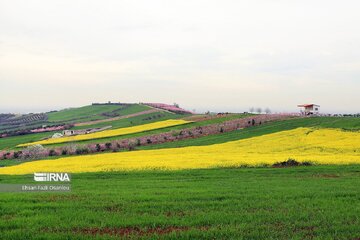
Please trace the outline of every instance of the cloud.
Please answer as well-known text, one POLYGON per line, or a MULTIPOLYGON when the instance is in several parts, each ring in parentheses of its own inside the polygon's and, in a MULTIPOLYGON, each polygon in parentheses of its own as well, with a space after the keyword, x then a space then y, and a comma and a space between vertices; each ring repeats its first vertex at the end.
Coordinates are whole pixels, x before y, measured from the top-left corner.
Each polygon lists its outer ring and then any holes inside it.
POLYGON ((243 111, 252 106, 270 107, 278 110, 296 111, 296 104, 313 101, 322 105, 326 111, 358 111, 359 94, 354 90, 359 88, 360 30, 359 1, 352 0, 342 3, 334 0, 304 1, 268 0, 240 1, 230 0, 218 1, 214 0, 174 1, 159 0, 149 1, 111 0, 103 2, 88 0, 69 1, 21 0, 8 1, 0 0, 0 84, 2 89, 7 89, 0 96, 0 109, 38 106, 46 108, 75 106, 98 101, 150 101, 177 102, 189 108, 243 111))

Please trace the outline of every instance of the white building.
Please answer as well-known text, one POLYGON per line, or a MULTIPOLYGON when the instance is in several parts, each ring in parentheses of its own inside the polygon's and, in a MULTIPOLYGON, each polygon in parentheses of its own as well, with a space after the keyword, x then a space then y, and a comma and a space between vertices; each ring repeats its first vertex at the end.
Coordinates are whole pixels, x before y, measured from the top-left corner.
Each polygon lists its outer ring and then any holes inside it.
POLYGON ((303 105, 298 105, 298 106, 300 109, 301 114, 306 115, 315 115, 319 114, 320 110, 320 105, 314 104, 301 104, 303 105))
POLYGON ((106 130, 112 128, 112 126, 104 126, 106 127, 96 128, 83 129, 75 130, 64 130, 62 134, 65 136, 69 136, 85 134, 93 133, 106 130))

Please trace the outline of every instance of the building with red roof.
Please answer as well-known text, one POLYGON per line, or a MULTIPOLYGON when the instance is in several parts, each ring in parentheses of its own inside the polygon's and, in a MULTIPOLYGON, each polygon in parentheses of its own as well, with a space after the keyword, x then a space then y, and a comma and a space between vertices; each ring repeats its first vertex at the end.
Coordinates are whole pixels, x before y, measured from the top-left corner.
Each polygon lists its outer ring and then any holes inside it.
POLYGON ((320 110, 320 105, 314 104, 302 104, 297 106, 301 109, 300 110, 301 114, 306 115, 315 115, 319 114, 320 110))

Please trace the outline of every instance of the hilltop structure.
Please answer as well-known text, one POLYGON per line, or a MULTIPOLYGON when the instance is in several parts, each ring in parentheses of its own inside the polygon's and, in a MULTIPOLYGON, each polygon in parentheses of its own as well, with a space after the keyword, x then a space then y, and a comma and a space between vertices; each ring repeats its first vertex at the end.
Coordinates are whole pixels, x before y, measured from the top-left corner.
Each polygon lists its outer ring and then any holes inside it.
POLYGON ((297 106, 300 108, 300 113, 303 115, 318 115, 320 111, 320 105, 314 104, 302 104, 297 106))
POLYGON ((192 112, 179 107, 177 104, 172 105, 161 103, 141 103, 148 106, 149 106, 153 108, 156 108, 164 110, 175 113, 180 114, 193 114, 192 112))

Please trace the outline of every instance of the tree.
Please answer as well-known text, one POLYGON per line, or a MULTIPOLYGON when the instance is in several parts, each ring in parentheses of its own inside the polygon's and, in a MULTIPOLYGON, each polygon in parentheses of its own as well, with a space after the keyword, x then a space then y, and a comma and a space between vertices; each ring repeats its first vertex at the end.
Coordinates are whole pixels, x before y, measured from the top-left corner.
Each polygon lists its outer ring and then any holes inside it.
POLYGON ((39 158, 43 156, 46 151, 46 150, 42 145, 38 144, 29 146, 25 149, 24 148, 22 156, 25 160, 27 158, 32 159, 39 158))
POLYGON ((255 112, 255 108, 253 107, 252 106, 249 110, 251 114, 252 113, 255 112))
POLYGON ((256 112, 260 114, 262 113, 262 109, 260 107, 256 109, 256 112))
POLYGON ((178 108, 179 108, 179 104, 175 103, 173 105, 178 108))
POLYGON ((270 108, 266 108, 265 111, 266 114, 271 114, 271 112, 270 108))

